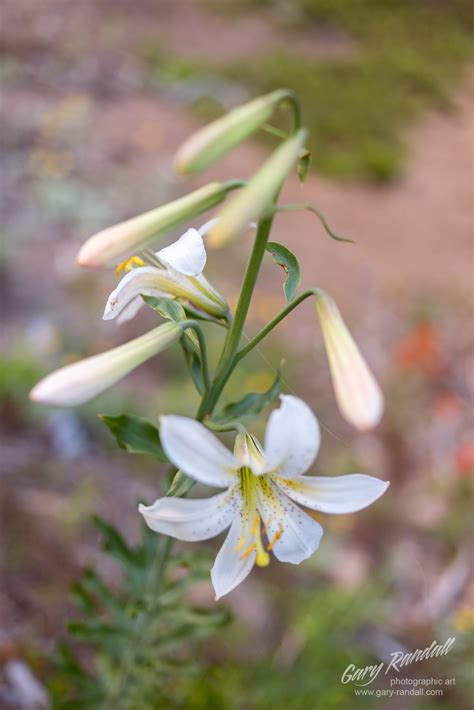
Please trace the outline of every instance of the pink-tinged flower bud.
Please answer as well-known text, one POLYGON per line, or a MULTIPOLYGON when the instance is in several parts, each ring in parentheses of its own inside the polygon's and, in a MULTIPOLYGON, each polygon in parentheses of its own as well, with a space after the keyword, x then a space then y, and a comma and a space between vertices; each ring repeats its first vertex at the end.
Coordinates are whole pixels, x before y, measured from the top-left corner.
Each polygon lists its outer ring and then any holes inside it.
POLYGON ((316 309, 320 320, 336 397, 340 411, 346 420, 360 430, 365 430, 375 427, 380 421, 384 407, 384 402, 382 393, 343 320, 338 308, 333 299, 321 291, 316 300, 316 309))
POLYGON ((82 360, 62 368, 45 377, 34 387, 30 394, 32 400, 46 404, 61 406, 72 406, 79 405, 91 399, 113 385, 138 366, 150 358, 168 347, 181 337, 184 328, 173 321, 159 326, 151 331, 118 347, 100 354, 82 360))
POLYGON ((257 98, 230 111, 222 117, 200 129, 188 138, 178 149, 175 159, 175 169, 178 174, 189 174, 199 172, 214 163, 222 156, 255 132, 268 121, 279 103, 293 97, 293 93, 288 90, 282 89, 257 98))
POLYGON ((77 261, 81 266, 93 268, 101 268, 114 265, 146 246, 149 242, 176 226, 189 220, 220 203, 225 197, 230 188, 236 187, 235 183, 225 183, 213 182, 187 195, 133 218, 101 231, 86 241, 78 253, 77 261))
POLYGON ((271 206, 275 196, 298 159, 302 147, 308 135, 306 129, 300 129, 293 136, 282 143, 274 152, 240 192, 222 211, 219 215, 219 219, 209 231, 206 240, 207 245, 215 247, 223 246, 244 231, 250 223, 259 219, 271 206))

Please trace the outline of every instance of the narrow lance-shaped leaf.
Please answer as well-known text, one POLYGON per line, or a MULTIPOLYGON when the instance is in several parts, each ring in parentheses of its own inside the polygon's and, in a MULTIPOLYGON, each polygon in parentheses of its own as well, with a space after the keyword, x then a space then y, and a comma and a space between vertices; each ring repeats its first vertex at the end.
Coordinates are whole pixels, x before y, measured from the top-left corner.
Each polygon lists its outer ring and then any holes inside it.
POLYGON ((281 372, 282 362, 278 370, 274 381, 267 391, 260 393, 250 393, 246 395, 238 401, 228 404, 217 414, 212 419, 218 424, 222 424, 245 417, 248 418, 256 418, 260 413, 264 407, 268 405, 281 393, 283 384, 281 372))
POLYGON ((131 453, 150 455, 164 462, 169 462, 161 445, 158 429, 152 423, 145 419, 137 416, 123 414, 117 416, 103 415, 99 415, 100 419, 105 423, 116 440, 119 446, 131 453))
POLYGON ((266 247, 267 251, 272 254, 273 259, 275 263, 282 267, 287 276, 283 286, 286 301, 289 302, 293 299, 300 284, 301 278, 299 264, 294 254, 286 247, 275 242, 269 242, 266 247))

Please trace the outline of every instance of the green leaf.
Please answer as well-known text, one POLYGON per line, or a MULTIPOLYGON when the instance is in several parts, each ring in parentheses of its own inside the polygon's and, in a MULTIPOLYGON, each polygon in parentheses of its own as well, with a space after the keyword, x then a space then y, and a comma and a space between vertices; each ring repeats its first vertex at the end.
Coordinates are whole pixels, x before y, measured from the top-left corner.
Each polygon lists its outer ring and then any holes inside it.
POLYGON ((131 453, 144 454, 152 456, 166 463, 169 462, 161 445, 158 429, 152 423, 145 419, 137 416, 124 414, 119 416, 98 415, 101 420, 106 424, 116 440, 119 446, 131 453))
POLYGON ((281 371, 283 360, 274 381, 270 388, 266 391, 261 393, 250 393, 246 395, 238 401, 227 405, 213 418, 214 423, 224 424, 230 421, 244 417, 251 418, 256 418, 265 406, 269 405, 280 393, 283 385, 281 371))
MULTIPOLYGON (((185 329, 184 336, 180 341, 183 349, 184 355, 194 383, 199 394, 203 395, 205 390, 205 385, 203 380, 199 342, 195 332, 192 328, 185 329)), ((148 305, 165 318, 176 322, 180 322, 189 318, 184 308, 180 303, 172 299, 164 298, 158 298, 147 296, 141 296, 148 305)))
POLYGON ((266 249, 272 256, 275 263, 282 267, 287 275, 283 288, 287 303, 293 300, 301 280, 300 270, 298 262, 294 254, 286 247, 275 242, 268 242, 266 249))
MULTIPOLYGON (((169 320, 172 320, 178 323, 188 319, 188 316, 184 308, 178 301, 168 298, 158 298, 150 296, 142 296, 144 302, 163 317, 169 320)), ((197 337, 193 329, 189 328, 184 331, 186 336, 199 351, 199 345, 197 337)))
POLYGON ((182 497, 195 485, 195 481, 189 477, 180 470, 178 470, 173 479, 170 487, 166 495, 172 497, 182 497))

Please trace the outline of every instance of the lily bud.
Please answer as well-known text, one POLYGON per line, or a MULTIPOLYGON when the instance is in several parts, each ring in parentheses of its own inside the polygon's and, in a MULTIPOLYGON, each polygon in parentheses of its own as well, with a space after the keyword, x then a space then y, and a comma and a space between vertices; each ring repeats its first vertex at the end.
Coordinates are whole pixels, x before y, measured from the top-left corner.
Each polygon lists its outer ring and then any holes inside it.
POLYGON ((358 429, 365 430, 375 427, 380 421, 384 407, 383 395, 374 377, 368 367, 344 322, 336 304, 328 295, 321 291, 316 300, 316 309, 320 320, 332 377, 336 397, 340 411, 346 420, 358 429))
POLYGON ((260 97, 232 110, 222 117, 200 129, 188 138, 178 149, 175 159, 175 169, 177 173, 182 175, 196 173, 206 168, 217 161, 220 157, 256 131, 269 119, 279 103, 292 96, 292 91, 281 89, 260 97))
POLYGON ((237 184, 231 182, 225 183, 213 182, 187 195, 133 218, 101 231, 86 241, 78 253, 77 261, 82 267, 99 268, 113 265, 141 249, 149 242, 177 225, 191 219, 221 202, 229 190, 234 188, 237 184))
POLYGON ((227 243, 246 229, 249 223, 258 220, 266 211, 299 157, 300 153, 308 134, 305 129, 301 129, 280 145, 236 197, 223 210, 219 215, 219 219, 207 234, 206 243, 214 247, 220 247, 227 243))
POLYGON ((144 362, 169 346, 181 337, 183 328, 173 321, 159 326, 151 331, 118 347, 95 356, 90 357, 62 368, 45 377, 34 387, 30 394, 32 400, 43 403, 60 406, 72 406, 79 405, 91 399, 120 380, 131 371, 144 362))

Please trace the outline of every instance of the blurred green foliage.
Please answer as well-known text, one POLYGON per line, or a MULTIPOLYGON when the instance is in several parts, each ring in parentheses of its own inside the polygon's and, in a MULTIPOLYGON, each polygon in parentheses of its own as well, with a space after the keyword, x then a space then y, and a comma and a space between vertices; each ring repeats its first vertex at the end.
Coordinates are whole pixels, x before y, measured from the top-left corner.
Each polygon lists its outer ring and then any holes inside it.
POLYGON ((49 685, 53 708, 98 708, 114 710, 146 710, 154 708, 182 707, 182 691, 187 679, 198 673, 202 666, 195 646, 229 621, 229 614, 224 606, 204 608, 183 600, 191 585, 208 576, 209 560, 199 552, 167 558, 170 540, 157 535, 144 526, 142 541, 134 547, 129 545, 115 528, 97 516, 94 522, 102 533, 104 550, 119 566, 122 575, 119 585, 111 586, 98 570, 86 569, 80 581, 74 585, 74 595, 82 616, 68 625, 73 642, 63 642, 55 655, 49 685))
POLYGON ((287 85, 297 92, 304 108, 304 120, 312 136, 310 147, 315 156, 314 165, 325 174, 340 178, 368 178, 382 183, 400 173, 404 156, 403 132, 421 110, 431 106, 447 108, 450 104, 454 86, 459 82, 464 66, 472 53, 473 5, 463 0, 423 2, 388 0, 297 0, 291 4, 264 0, 259 5, 271 7, 275 18, 295 29, 295 38, 288 50, 264 49, 260 55, 229 63, 222 70, 226 77, 245 83, 256 93, 287 85), (315 57, 298 50, 298 33, 302 29, 319 31, 348 38, 348 48, 327 57, 315 57))
POLYGON ((299 592, 291 599, 290 618, 285 619, 286 633, 275 651, 255 660, 251 655, 241 663, 215 667, 193 683, 191 708, 218 708, 224 710, 251 708, 255 710, 312 710, 317 707, 329 710, 344 707, 373 707, 373 698, 355 698, 352 686, 338 682, 343 671, 351 662, 360 668, 374 662, 367 646, 358 635, 364 624, 375 619, 381 599, 374 596, 374 589, 367 587, 356 593, 323 585, 317 590, 299 592))

